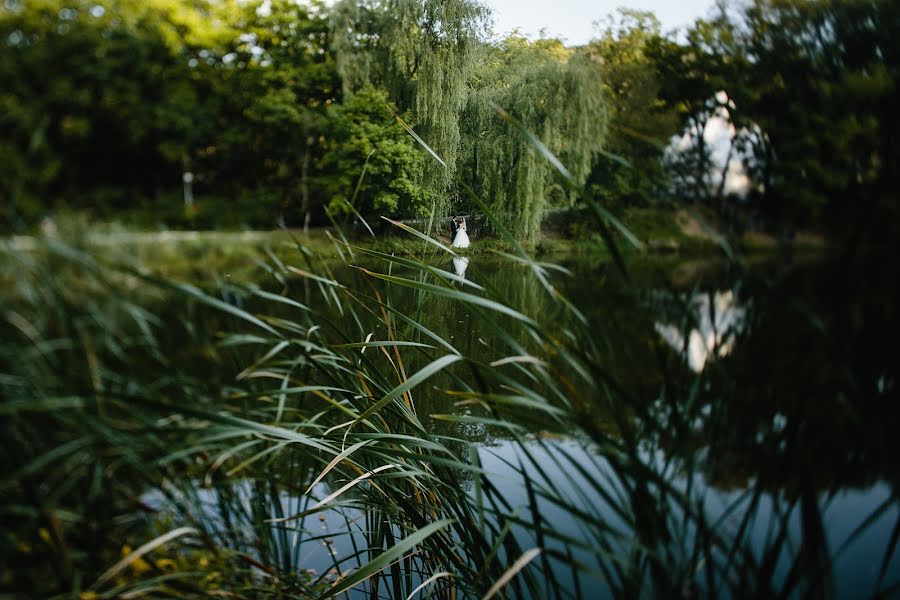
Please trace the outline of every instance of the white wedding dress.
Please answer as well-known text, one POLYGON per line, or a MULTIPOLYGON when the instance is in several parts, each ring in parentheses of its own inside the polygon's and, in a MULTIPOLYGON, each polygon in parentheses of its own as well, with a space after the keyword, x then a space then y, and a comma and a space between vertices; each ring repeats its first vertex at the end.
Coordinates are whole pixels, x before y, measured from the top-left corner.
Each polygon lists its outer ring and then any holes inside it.
POLYGON ((469 258, 465 256, 457 256, 452 259, 452 263, 454 274, 463 279, 465 279, 465 274, 467 267, 469 263, 469 258))
POLYGON ((465 221, 459 225, 456 234, 452 243, 452 247, 464 248, 468 248, 470 245, 470 241, 466 232, 466 226, 465 221))

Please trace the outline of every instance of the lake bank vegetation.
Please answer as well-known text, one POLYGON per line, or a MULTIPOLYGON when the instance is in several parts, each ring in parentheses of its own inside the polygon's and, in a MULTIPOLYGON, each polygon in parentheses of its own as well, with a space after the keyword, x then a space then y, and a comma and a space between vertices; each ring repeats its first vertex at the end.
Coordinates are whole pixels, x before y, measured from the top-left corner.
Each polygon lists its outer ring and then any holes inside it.
MULTIPOLYGON (((229 231, 164 230, 160 231, 137 230, 120 224, 91 222, 79 214, 63 214, 43 221, 40 234, 9 236, 0 249, 0 254, 10 252, 42 252, 46 241, 56 239, 89 253, 118 252, 134 261, 135 265, 166 277, 184 281, 204 281, 227 276, 237 282, 257 278, 260 265, 274 256, 284 259, 295 251, 297 239, 321 260, 341 260, 343 243, 335 233, 327 228, 229 231)), ((643 245, 641 252, 626 244, 621 249, 630 261, 687 260, 693 258, 717 258, 721 253, 720 224, 713 213, 650 208, 629 208, 621 213, 621 222, 643 245)), ((598 234, 585 225, 592 217, 583 210, 565 210, 546 215, 540 236, 533 241, 519 244, 531 255, 544 260, 558 261, 575 256, 597 263, 611 261, 612 257, 598 234)), ((347 220, 343 231, 354 246, 407 257, 418 256, 434 247, 423 240, 408 236, 388 222, 365 224, 347 220)), ((777 237, 758 232, 746 232, 729 240, 735 251, 748 258, 785 252, 786 248, 777 237)), ((516 251, 518 246, 491 234, 476 219, 473 235, 477 243, 465 251, 465 256, 495 256, 516 251)), ((828 251, 825 237, 799 232, 791 244, 794 251, 823 254, 828 251)), ((433 238, 450 246, 449 228, 433 224, 433 238)), ((413 227, 428 226, 428 219, 404 221, 413 227)), ((616 236, 619 243, 627 241, 621 236, 616 236)))

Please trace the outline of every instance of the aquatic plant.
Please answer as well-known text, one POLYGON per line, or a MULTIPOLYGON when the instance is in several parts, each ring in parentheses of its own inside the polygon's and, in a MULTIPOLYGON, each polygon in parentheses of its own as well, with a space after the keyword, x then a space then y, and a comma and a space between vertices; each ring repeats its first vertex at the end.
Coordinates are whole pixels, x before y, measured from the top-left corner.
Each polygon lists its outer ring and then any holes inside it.
MULTIPOLYGON (((93 597, 158 596, 329 597, 354 592, 391 597, 546 597, 828 594, 833 587, 834 561, 874 528, 892 524, 871 591, 896 590, 894 555, 900 528, 894 487, 856 522, 836 550, 825 529, 825 516, 840 484, 798 475, 788 483, 748 476, 733 494, 713 488, 727 474, 728 456, 710 457, 701 432, 723 449, 758 444, 773 461, 788 442, 802 442, 808 412, 802 405, 782 414, 778 404, 755 406, 752 420, 728 406, 736 383, 715 360, 693 375, 660 340, 661 389, 652 398, 630 392, 611 365, 610 323, 588 318, 565 297, 555 277, 566 270, 531 259, 488 206, 481 207, 514 249, 504 263, 532 280, 527 295, 547 300, 524 305, 480 273, 474 260, 464 279, 446 268, 455 253, 426 231, 396 225, 424 243, 419 256, 403 257, 335 239, 345 265, 321 260, 298 239, 293 259, 270 253, 265 282, 203 289, 153 276, 140 266, 49 239, 31 252, 4 252, 4 271, 16 287, 0 296, 4 330, 0 347, 3 473, 0 492, 5 541, 0 568, 4 588, 25 594, 93 597), (471 344, 455 339, 422 316, 426 305, 439 302, 448 315, 461 308, 485 334, 471 344), (551 328, 541 318, 548 305, 561 305, 551 328)), ((877 398, 888 399, 894 383, 884 378, 877 398)), ((685 306, 685 330, 690 331, 693 307, 685 306)))

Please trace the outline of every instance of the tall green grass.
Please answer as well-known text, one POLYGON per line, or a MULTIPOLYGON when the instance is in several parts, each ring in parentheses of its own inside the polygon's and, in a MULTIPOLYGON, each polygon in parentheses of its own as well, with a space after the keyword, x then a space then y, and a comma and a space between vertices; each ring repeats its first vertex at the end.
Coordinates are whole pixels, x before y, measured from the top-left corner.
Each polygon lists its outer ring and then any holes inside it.
MULTIPOLYGON (((781 497, 757 481, 713 511, 700 453, 675 450, 704 410, 702 373, 686 388, 671 384, 650 400, 633 396, 610 370, 604 324, 589 320, 559 291, 555 266, 534 261, 481 202, 481 209, 515 250, 503 259, 530 279, 526 294, 546 298, 526 309, 505 289, 461 279, 445 269, 452 251, 427 231, 396 225, 424 243, 419 256, 399 257, 334 237, 351 275, 297 241, 293 260, 271 254, 266 284, 203 289, 154 277, 140 267, 51 240, 36 252, 5 252, 2 260, 17 289, 2 296, 2 461, 0 504, 5 539, 0 564, 4 588, 20 593, 62 597, 345 597, 354 594, 394 598, 661 596, 829 595, 831 556, 824 542, 821 500, 812 488, 781 497), (423 319, 428 303, 464 308, 488 339, 476 352, 423 319), (492 431, 502 447, 479 447, 466 439, 466 431, 492 431), (765 541, 753 540, 761 504, 773 507, 765 541), (565 315, 549 328, 540 315, 548 305, 560 305, 565 315), (453 403, 446 413, 422 413, 437 396, 453 403), (486 459, 503 466, 501 475, 483 466, 486 459), (311 555, 325 565, 310 573, 311 555)), ((858 535, 897 507, 894 496, 860 521, 858 535)), ((887 572, 898 539, 892 536, 879 574, 889 592, 887 572)), ((625 227, 596 204, 595 213, 612 229, 625 227)))

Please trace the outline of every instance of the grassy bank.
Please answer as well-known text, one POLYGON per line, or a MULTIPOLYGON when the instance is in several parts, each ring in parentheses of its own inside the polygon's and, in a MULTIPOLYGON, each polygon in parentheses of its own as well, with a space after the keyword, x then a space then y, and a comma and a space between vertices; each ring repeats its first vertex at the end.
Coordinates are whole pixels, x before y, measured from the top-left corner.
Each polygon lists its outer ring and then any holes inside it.
MULTIPOLYGON (((299 242, 311 256, 324 260, 340 260, 347 254, 346 245, 402 256, 425 256, 441 251, 435 246, 391 227, 384 233, 370 235, 360 226, 350 238, 326 229, 296 230, 196 231, 140 231, 112 224, 89 224, 82 219, 69 217, 50 224, 41 235, 7 237, 4 246, 15 251, 40 248, 40 237, 62 237, 70 244, 99 253, 127 257, 135 267, 161 275, 189 281, 206 280, 211 276, 241 281, 252 279, 262 265, 273 259, 283 260, 295 251, 299 242)), ((634 208, 625 210, 621 217, 622 224, 644 245, 640 250, 627 243, 618 244, 626 258, 676 257, 694 259, 721 256, 723 252, 773 253, 780 249, 780 242, 773 236, 757 232, 749 232, 737 238, 720 235, 720 225, 712 215, 698 211, 634 208)), ((588 257, 593 261, 604 262, 612 257, 600 234, 586 226, 584 220, 574 219, 562 226, 545 227, 539 239, 520 243, 525 251, 538 258, 563 259, 568 256, 588 257)), ((472 247, 458 252, 471 256, 516 252, 514 246, 500 237, 472 235, 472 247)), ((826 246, 823 237, 801 232, 794 240, 794 248, 803 251, 818 252, 826 246)), ((448 233, 432 232, 434 239, 446 246, 452 244, 448 233)), ((616 233, 615 238, 624 243, 624 237, 616 233)))

